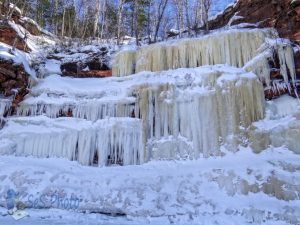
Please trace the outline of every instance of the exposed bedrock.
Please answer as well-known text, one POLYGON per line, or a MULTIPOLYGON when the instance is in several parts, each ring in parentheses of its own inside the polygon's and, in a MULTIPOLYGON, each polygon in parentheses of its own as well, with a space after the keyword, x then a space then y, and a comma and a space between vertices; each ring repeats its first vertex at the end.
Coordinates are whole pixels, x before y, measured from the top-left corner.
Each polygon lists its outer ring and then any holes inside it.
POLYGON ((220 14, 214 19, 209 22, 210 29, 215 29, 220 28, 226 26, 234 15, 242 17, 232 22, 231 25, 234 25, 244 23, 259 23, 259 27, 275 27, 278 31, 279 35, 284 38, 288 38, 292 40, 300 40, 300 6, 297 2, 299 1, 285 0, 239 0, 235 5, 227 8, 224 12, 220 14))

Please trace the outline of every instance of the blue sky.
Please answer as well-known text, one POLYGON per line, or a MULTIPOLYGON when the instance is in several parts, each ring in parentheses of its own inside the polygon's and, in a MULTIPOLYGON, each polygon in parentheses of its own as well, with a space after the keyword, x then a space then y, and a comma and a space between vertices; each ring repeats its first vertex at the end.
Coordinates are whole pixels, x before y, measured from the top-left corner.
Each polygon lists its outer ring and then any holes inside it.
POLYGON ((212 16, 224 10, 226 6, 235 1, 233 0, 213 0, 212 8, 211 13, 212 16))

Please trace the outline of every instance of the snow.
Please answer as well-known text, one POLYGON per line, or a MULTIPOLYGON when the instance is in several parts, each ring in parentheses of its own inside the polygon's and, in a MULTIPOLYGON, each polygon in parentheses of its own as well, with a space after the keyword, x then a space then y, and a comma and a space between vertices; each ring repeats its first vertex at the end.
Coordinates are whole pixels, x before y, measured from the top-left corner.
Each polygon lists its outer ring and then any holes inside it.
POLYGON ((60 70, 61 62, 61 61, 53 59, 49 59, 51 60, 46 60, 45 64, 41 64, 39 67, 38 77, 41 78, 45 78, 45 76, 56 74, 61 75, 62 73, 61 68, 60 70))
MULTIPOLYGON (((61 159, 40 159, 6 156, 1 157, 1 166, 0 177, 1 181, 0 198, 0 206, 5 207, 5 194, 9 187, 20 193, 19 199, 31 206, 33 199, 39 199, 40 195, 49 196, 44 200, 45 205, 41 202, 34 207, 38 209, 26 209, 31 216, 22 220, 22 225, 44 221, 53 224, 70 224, 70 220, 76 224, 201 224, 246 224, 250 223, 259 224, 298 224, 300 219, 299 188, 300 183, 299 170, 299 156, 283 148, 271 148, 259 154, 254 154, 248 149, 243 149, 239 152, 234 154, 227 152, 225 157, 202 159, 191 161, 172 161, 152 162, 139 166, 132 166, 101 168, 83 167, 75 162, 71 162, 61 159), (49 199, 54 193, 58 193, 63 199, 68 198, 72 195, 80 199, 79 208, 75 210, 63 210, 62 206, 49 199), (110 218, 100 214, 124 214, 125 216, 110 218), (93 212, 97 214, 83 214, 79 212, 93 212), (46 211, 45 207, 51 207, 46 211)), ((7 216, 2 216, 1 221, 14 224, 11 218, 7 216)), ((0 210, 0 217, 6 212, 0 210)))

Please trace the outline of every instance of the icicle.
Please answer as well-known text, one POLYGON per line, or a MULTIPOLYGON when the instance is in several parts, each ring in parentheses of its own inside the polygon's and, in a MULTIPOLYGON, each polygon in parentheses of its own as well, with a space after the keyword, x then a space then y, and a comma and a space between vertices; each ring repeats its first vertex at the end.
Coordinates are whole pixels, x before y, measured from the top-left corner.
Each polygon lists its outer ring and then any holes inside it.
POLYGON ((0 155, 9 153, 19 156, 33 156, 42 158, 55 157, 60 157, 72 160, 76 160, 84 165, 93 165, 96 151, 99 157, 98 161, 99 166, 121 163, 122 165, 139 164, 144 162, 144 149, 142 139, 142 128, 140 119, 124 118, 113 118, 105 120, 100 120, 95 123, 78 119, 68 118, 50 119, 43 116, 31 118, 27 117, 10 119, 4 128, 0 132, 0 146, 4 145, 4 141, 10 143, 10 150, 0 148, 0 155))
POLYGON ((142 128, 140 120, 136 119, 131 119, 127 118, 122 119, 110 118, 110 119, 98 121, 96 125, 102 128, 97 131, 97 143, 99 162, 99 166, 102 166, 114 164, 128 165, 133 164, 140 164, 144 162, 144 150, 142 140, 142 128))
POLYGON ((21 103, 17 109, 17 116, 32 116, 45 115, 51 118, 56 118, 62 115, 68 115, 71 113, 73 117, 85 119, 93 121, 107 117, 131 117, 134 109, 134 101, 130 100, 114 101, 106 102, 94 100, 86 101, 76 103, 52 104, 45 103, 33 104, 21 103))
POLYGON ((0 98, 0 118, 3 117, 6 112, 10 109, 12 102, 12 100, 10 99, 4 99, 0 98))
MULTIPOLYGON (((181 87, 166 83, 166 84, 142 86, 138 91, 138 103, 136 111, 139 112, 143 122, 144 133, 155 148, 163 149, 158 145, 152 143, 158 142, 162 139, 171 138, 176 140, 180 136, 191 142, 194 150, 193 154, 198 158, 201 154, 206 157, 219 154, 220 144, 220 137, 223 141, 223 144, 231 145, 233 150, 238 144, 238 140, 232 140, 232 137, 241 134, 240 126, 247 128, 252 122, 263 118, 264 114, 264 98, 262 86, 254 74, 243 77, 231 74, 227 77, 218 72, 212 71, 209 75, 205 74, 195 74, 195 76, 203 77, 201 85, 189 87, 188 83, 185 87, 181 87)), ((162 153, 162 155, 172 151, 171 149, 165 149, 162 153)), ((159 157, 159 152, 156 151, 155 156, 159 157)), ((164 147, 169 146, 164 143, 164 147)))
POLYGON ((288 74, 291 77, 293 86, 295 86, 296 74, 294 58, 294 54, 293 49, 290 43, 279 43, 277 46, 277 51, 280 63, 280 72, 281 74, 284 78, 284 80, 287 85, 289 91, 291 94, 291 87, 289 83, 289 78, 288 74))

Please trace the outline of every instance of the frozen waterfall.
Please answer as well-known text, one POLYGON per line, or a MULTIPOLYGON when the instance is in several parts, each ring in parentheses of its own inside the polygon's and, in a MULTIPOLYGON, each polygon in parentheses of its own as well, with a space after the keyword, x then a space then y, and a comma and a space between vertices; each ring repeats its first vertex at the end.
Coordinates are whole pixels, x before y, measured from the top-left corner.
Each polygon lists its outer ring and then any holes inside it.
MULTIPOLYGON (((186 155, 191 158, 206 157, 220 154, 220 146, 224 144, 233 151, 237 150, 237 145, 242 142, 243 133, 252 122, 264 118, 264 98, 262 85, 253 73, 248 73, 241 69, 222 65, 195 68, 171 70, 163 72, 142 72, 135 75, 116 78, 96 79, 86 79, 82 85, 83 80, 57 76, 49 76, 41 83, 33 88, 31 94, 20 105, 18 112, 28 116, 45 115, 52 118, 58 117, 61 112, 69 112, 72 116, 97 122, 107 117, 124 117, 124 132, 126 127, 126 117, 131 117, 139 119, 143 135, 139 137, 145 147, 143 151, 135 143, 136 148, 131 149, 131 154, 138 155, 133 158, 128 157, 128 151, 118 146, 122 144, 131 143, 118 127, 108 126, 108 130, 103 126, 103 135, 96 135, 98 141, 88 141, 99 143, 95 146, 105 145, 114 146, 107 152, 101 150, 99 154, 109 155, 111 160, 118 162, 121 158, 124 164, 135 164, 137 158, 141 157, 147 161, 153 159, 162 159, 166 156, 186 155), (177 143, 187 150, 175 149, 173 143, 177 143), (121 132, 110 135, 106 132, 121 132), (124 140, 114 138, 121 135, 124 140), (79 89, 80 85, 88 87, 79 89)), ((87 150, 80 150, 80 152, 87 151, 86 156, 77 158, 84 164, 90 164, 94 153, 89 153, 90 146, 87 150)), ((89 136, 86 140, 95 140, 94 133, 83 133, 89 136)), ((105 160, 98 163, 102 166, 108 158, 98 155, 99 158, 105 160)), ((74 159, 74 153, 70 150, 67 158, 74 159)), ((126 131, 129 136, 130 129, 126 131)))

